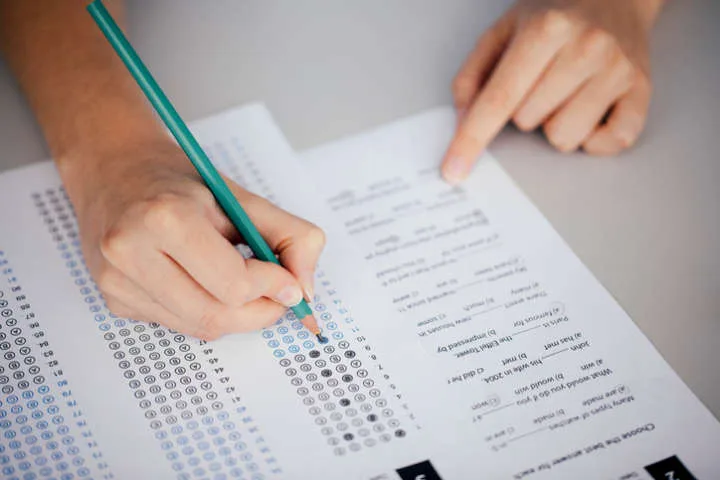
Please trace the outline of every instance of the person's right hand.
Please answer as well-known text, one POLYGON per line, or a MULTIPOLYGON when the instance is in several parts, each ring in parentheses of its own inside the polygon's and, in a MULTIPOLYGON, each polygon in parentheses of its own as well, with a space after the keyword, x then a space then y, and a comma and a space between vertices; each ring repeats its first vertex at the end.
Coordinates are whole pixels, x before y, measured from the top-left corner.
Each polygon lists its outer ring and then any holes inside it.
POLYGON ((230 333, 255 330, 273 323, 290 307, 311 294, 315 267, 324 245, 324 234, 319 228, 286 212, 228 180, 230 188, 287 270, 277 265, 253 259, 245 260, 233 245, 241 239, 185 156, 175 145, 159 141, 159 145, 127 147, 96 162, 77 162, 83 169, 62 171, 63 179, 77 214, 86 262, 111 311, 119 316, 159 323, 183 333, 208 340, 230 333))

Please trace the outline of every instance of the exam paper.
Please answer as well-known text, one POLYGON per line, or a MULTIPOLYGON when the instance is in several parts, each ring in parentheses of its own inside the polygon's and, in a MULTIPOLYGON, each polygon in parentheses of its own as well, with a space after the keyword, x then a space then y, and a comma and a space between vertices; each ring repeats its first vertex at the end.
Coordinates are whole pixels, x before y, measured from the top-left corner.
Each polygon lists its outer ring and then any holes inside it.
MULTIPOLYGON (((392 378, 382 371, 382 354, 376 351, 360 325, 366 314, 349 309, 334 283, 333 275, 320 266, 313 309, 331 343, 320 346, 290 311, 271 328, 253 334, 232 336, 207 344, 160 326, 112 316, 83 264, 76 222, 54 166, 48 162, 0 175, 0 406, 0 477, 4 479, 55 478, 136 479, 194 478, 289 479, 393 478, 395 469, 427 454, 417 436, 418 425, 392 378)), ((221 114, 190 126, 219 168, 243 185, 294 212, 321 221, 324 207, 308 182, 303 182, 304 172, 266 110, 258 105, 221 114)), ((327 251, 323 264, 334 263, 353 272, 353 260, 341 260, 347 249, 339 245, 327 251)))
POLYGON ((473 190, 447 189, 435 176, 434 164, 451 124, 448 112, 436 112, 315 151, 310 171, 299 163, 262 105, 228 111, 190 125, 217 166, 243 186, 322 226, 330 240, 320 263, 313 309, 331 343, 319 345, 290 312, 264 331, 204 343, 159 326, 116 317, 109 312, 83 264, 74 215, 51 162, 0 174, 0 478, 154 478, 271 479, 663 478, 669 464, 678 479, 690 478, 681 469, 683 464, 697 479, 717 477, 718 467, 711 455, 719 441, 718 425, 497 167, 487 161, 473 190))
MULTIPOLYGON (((439 180, 438 166, 456 124, 450 107, 429 112, 312 150, 303 156, 327 204, 357 246, 382 292, 373 301, 389 305, 395 312, 386 321, 367 324, 382 351, 401 354, 386 359, 423 427, 436 443, 453 443, 452 454, 431 456, 432 464, 448 478, 613 478, 720 478, 720 461, 717 457, 720 428, 715 419, 686 387, 607 292, 601 286, 489 154, 484 156, 471 178, 460 187, 452 187, 439 180)), ((360 302, 364 293, 347 285, 349 299, 360 302)))

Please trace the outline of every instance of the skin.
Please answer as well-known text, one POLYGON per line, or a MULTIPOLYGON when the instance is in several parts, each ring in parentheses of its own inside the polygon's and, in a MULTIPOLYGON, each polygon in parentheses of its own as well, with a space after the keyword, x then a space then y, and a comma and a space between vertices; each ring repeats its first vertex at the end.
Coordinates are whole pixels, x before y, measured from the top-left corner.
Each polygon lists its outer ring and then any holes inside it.
MULTIPOLYGON (((271 324, 304 296, 312 298, 314 270, 326 240, 321 229, 280 209, 229 181, 229 186, 286 268, 254 260, 244 260, 233 247, 240 239, 179 147, 165 134, 131 78, 84 9, 85 0, 0 0, 0 48, 35 112, 77 216, 86 262, 110 309, 119 316, 157 322, 198 338, 214 339, 229 333, 249 331, 271 324)), ((469 173, 477 157, 510 119, 525 131, 542 126, 550 142, 563 152, 581 148, 596 154, 613 154, 634 143, 643 127, 651 90, 646 39, 663 0, 521 0, 481 37, 452 85, 460 124, 441 167, 447 181, 459 182, 469 173)), ((105 4, 122 26, 123 4, 109 0, 105 4)))
POLYGON ((507 122, 512 121, 521 131, 531 131, 541 127, 550 143, 561 152, 571 152, 581 148, 592 155, 614 155, 635 144, 645 124, 651 93, 648 41, 651 28, 661 8, 663 0, 520 0, 481 37, 455 78, 452 90, 458 117, 458 128, 442 162, 442 174, 448 182, 457 183, 466 178, 479 156, 507 122))
MULTIPOLYGON (((213 339, 229 333, 255 330, 272 323, 304 296, 312 296, 314 269, 325 242, 321 229, 280 209, 229 181, 231 189, 286 268, 252 259, 245 261, 232 246, 240 239, 181 150, 162 130, 136 85, 85 10, 84 0, 0 0, 0 46, 35 112, 77 215, 85 260, 111 311, 121 316, 161 323, 175 330, 204 339, 213 339)), ((122 26, 123 4, 111 1, 105 3, 122 26)))

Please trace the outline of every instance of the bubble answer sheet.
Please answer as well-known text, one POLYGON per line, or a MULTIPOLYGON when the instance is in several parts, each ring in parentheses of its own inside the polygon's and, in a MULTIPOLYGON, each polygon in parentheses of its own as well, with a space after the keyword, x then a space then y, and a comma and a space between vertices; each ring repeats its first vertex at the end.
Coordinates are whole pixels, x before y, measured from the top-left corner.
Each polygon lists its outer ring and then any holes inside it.
POLYGON ((454 125, 451 110, 437 110, 314 150, 299 162, 265 108, 254 104, 196 122, 190 126, 219 169, 245 187, 324 228, 329 240, 319 266, 313 309, 330 342, 321 346, 290 312, 264 331, 204 343, 160 326, 112 316, 84 266, 74 215, 52 162, 0 174, 0 479, 121 479, 445 479, 720 479, 720 426, 493 160, 487 157, 463 187, 448 187, 438 178, 437 163, 454 125))

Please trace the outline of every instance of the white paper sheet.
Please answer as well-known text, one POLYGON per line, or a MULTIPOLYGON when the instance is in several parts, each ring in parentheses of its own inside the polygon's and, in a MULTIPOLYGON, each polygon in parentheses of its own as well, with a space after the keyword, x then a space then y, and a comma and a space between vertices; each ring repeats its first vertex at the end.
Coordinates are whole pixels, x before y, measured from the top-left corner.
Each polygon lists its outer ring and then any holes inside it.
POLYGON ((478 190, 466 195, 446 191, 430 169, 450 122, 446 112, 435 113, 315 152, 313 163, 327 170, 304 172, 263 106, 253 106, 224 113, 191 125, 216 164, 246 187, 323 226, 331 240, 321 261, 314 309, 332 343, 321 347, 288 315, 266 331, 202 343, 163 328, 110 316, 81 261, 74 218, 53 166, 49 162, 0 175, 0 478, 191 478, 386 479, 411 478, 651 478, 642 467, 675 454, 699 478, 713 478, 719 469, 711 455, 720 438, 717 424, 538 215, 490 162, 481 170, 500 183, 489 185, 476 175, 478 190), (323 200, 366 188, 396 175, 405 176, 409 188, 401 187, 398 196, 386 195, 394 183, 372 187, 378 199, 367 201, 361 211, 382 221, 396 198, 409 203, 403 220, 355 235, 348 208, 331 212, 323 200), (362 255, 396 244, 421 228, 443 228, 469 203, 482 213, 471 214, 462 233, 368 261, 362 255), (434 333, 428 330, 455 319, 466 303, 473 314, 485 309, 471 305, 493 296, 492 307, 507 303, 507 285, 524 285, 537 282, 521 295, 546 294, 516 307, 494 310, 434 333), (378 274, 408 254, 435 265, 437 257, 457 258, 460 238, 469 245, 464 260, 405 280, 398 272, 378 274), (446 297, 402 312, 393 297, 405 290, 417 300, 457 288, 488 262, 498 273, 481 273, 483 283, 462 288, 463 303, 446 297), (456 358, 453 353, 488 343, 497 339, 498 346, 456 358), (443 353, 436 349, 465 337, 486 336, 443 353), (497 381, 485 381, 491 374, 514 367, 523 370, 497 381), (522 473, 554 459, 560 462, 543 473, 522 473), (520 328, 513 323, 546 311, 551 313, 520 328), (586 382, 579 379, 610 368, 612 373, 586 382), (445 318, 416 327, 431 312, 445 318), (541 393, 573 381, 577 384, 546 395, 541 393), (453 202, 428 212, 427 203, 453 202), (545 354, 542 365, 523 367, 545 354), (477 235, 484 228, 489 236, 483 244, 477 235), (602 358, 603 365, 579 369, 602 358), (517 259, 503 267, 495 260, 517 259), (516 274, 490 282, 510 270, 516 274))
MULTIPOLYGON (((75 221, 53 165, 46 163, 0 175, 0 269, 1 313, 0 355, 5 355, 0 366, 0 478, 101 478, 343 478, 348 470, 357 478, 368 478, 414 460, 419 454, 409 432, 416 427, 395 388, 378 371, 378 360, 357 327, 349 323, 350 314, 327 272, 319 272, 318 297, 313 307, 332 343, 321 348, 299 323, 286 316, 275 328, 205 344, 159 327, 110 316, 81 261, 75 221)), ((263 107, 255 106, 222 114, 191 126, 219 167, 245 185, 295 212, 317 216, 322 209, 289 147, 263 107)))
MULTIPOLYGON (((437 168, 454 128, 454 113, 447 108, 431 111, 358 136, 322 146, 303 155, 329 206, 361 252, 383 294, 376 298, 396 310, 387 325, 371 324, 372 332, 388 342, 378 345, 391 352, 401 346, 409 350, 400 358, 387 358, 419 419, 437 441, 456 443, 451 457, 433 457, 441 472, 457 472, 457 478, 468 478, 471 471, 479 472, 475 478, 654 478, 643 467, 676 455, 697 478, 720 478, 720 461, 716 458, 719 424, 690 392, 633 323, 490 156, 486 155, 469 181, 456 189, 440 181, 437 168), (414 340, 420 349, 408 345, 414 340)), ((660 478, 687 478, 669 459, 651 471, 660 478), (676 476, 659 475, 673 470, 676 476)))

